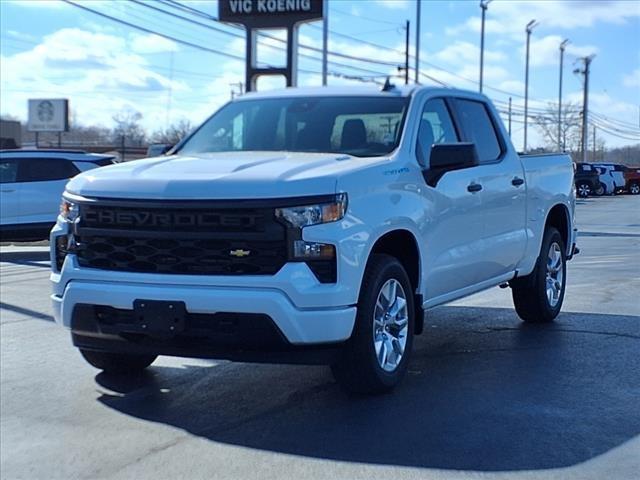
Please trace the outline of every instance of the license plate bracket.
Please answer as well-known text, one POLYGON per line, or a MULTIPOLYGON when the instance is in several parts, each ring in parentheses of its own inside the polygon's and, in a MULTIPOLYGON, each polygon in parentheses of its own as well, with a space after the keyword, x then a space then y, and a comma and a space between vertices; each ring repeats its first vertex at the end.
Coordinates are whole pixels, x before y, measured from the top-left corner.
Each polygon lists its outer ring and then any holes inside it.
POLYGON ((184 302, 178 301, 163 301, 139 299, 134 301, 133 307, 136 322, 142 330, 150 333, 171 334, 180 333, 184 331, 186 322, 186 307, 184 302))

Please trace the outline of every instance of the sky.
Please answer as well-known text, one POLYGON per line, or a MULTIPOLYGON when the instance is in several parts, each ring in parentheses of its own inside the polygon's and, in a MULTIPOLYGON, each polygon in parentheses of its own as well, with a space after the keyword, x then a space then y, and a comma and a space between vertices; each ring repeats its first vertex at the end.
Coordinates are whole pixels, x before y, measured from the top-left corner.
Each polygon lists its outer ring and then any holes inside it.
MULTIPOLYGON (((151 132, 186 118, 196 126, 231 98, 231 93, 244 78, 244 33, 240 28, 213 21, 218 9, 216 1, 163 0, 155 1, 100 0, 78 1, 84 7, 146 29, 142 31, 58 0, 0 0, 0 114, 26 119, 28 98, 69 98, 72 123, 113 127, 113 116, 121 112, 140 112, 143 126, 151 132), (205 48, 200 50, 157 35, 153 31, 205 48), (197 16, 180 5, 204 12, 197 16), (201 23, 197 25, 176 15, 201 23)), ((513 104, 512 138, 517 149, 522 149, 525 64, 525 26, 532 18, 540 22, 531 35, 529 107, 532 112, 544 111, 558 101, 559 65, 559 43, 566 38, 571 39, 565 54, 563 74, 563 101, 582 103, 583 76, 573 71, 582 67, 580 58, 593 54, 588 104, 595 116, 597 138, 611 147, 640 143, 640 1, 552 0, 522 1, 496 0, 488 5, 485 37, 484 92, 506 113, 510 96, 513 104)), ((359 84, 398 74, 396 66, 404 63, 405 21, 410 20, 410 48, 412 69, 415 61, 416 4, 414 0, 328 0, 329 51, 376 62, 359 61, 330 55, 328 85, 359 84)), ((479 72, 480 14, 479 1, 426 1, 422 2, 420 54, 420 83, 478 90, 479 72)), ((321 85, 321 22, 302 25, 299 39, 300 51, 298 85, 321 85)), ((258 61, 272 65, 285 62, 281 42, 265 37, 259 46, 258 61)), ((531 123, 528 128, 529 147, 543 146, 543 138, 531 123)), ((283 86, 278 79, 268 78, 259 81, 258 90, 283 86)), ((279 31, 271 34, 282 39, 279 31)))

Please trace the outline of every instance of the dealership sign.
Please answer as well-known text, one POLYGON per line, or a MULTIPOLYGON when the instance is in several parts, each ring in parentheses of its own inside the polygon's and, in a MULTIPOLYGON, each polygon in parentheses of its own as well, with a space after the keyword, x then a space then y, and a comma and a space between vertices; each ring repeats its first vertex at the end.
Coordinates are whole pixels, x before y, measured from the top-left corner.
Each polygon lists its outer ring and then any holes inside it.
POLYGON ((37 132, 57 132, 68 131, 69 127, 69 120, 68 99, 28 99, 28 123, 27 125, 28 131, 37 132))
POLYGON ((253 28, 280 27, 285 28, 303 22, 321 19, 323 15, 323 0, 219 0, 219 21, 242 24, 253 28))

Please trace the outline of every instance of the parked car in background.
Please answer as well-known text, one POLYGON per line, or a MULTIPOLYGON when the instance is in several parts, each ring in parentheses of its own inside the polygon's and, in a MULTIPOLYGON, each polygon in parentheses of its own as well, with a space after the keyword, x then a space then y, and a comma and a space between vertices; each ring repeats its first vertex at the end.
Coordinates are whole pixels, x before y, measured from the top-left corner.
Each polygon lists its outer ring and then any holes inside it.
POLYGON ((69 179, 84 171, 114 163, 114 156, 91 154, 75 150, 54 150, 26 149, 24 150, 0 150, 0 239, 4 241, 11 240, 37 240, 46 239, 56 220, 59 210, 60 198, 69 179))
POLYGON ((600 183, 599 174, 591 164, 580 162, 576 163, 574 182, 575 181, 576 192, 579 197, 584 198, 594 194, 600 183))
POLYGON ((606 166, 594 165, 593 168, 598 172, 599 176, 599 183, 596 187, 594 193, 596 196, 609 195, 614 195, 616 191, 616 184, 613 177, 611 167, 606 166))
POLYGON ((640 168, 625 167, 623 174, 625 179, 625 191, 633 195, 637 195, 640 194, 640 168))

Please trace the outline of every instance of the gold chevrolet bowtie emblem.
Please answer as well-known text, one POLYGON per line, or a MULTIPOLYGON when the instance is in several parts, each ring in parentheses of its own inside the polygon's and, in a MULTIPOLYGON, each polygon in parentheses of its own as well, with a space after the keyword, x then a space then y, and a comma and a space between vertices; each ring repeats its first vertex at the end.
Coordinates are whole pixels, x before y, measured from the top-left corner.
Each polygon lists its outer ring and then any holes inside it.
POLYGON ((228 253, 232 256, 239 258, 245 257, 250 255, 251 251, 250 250, 236 249, 237 250, 232 250, 228 253))

